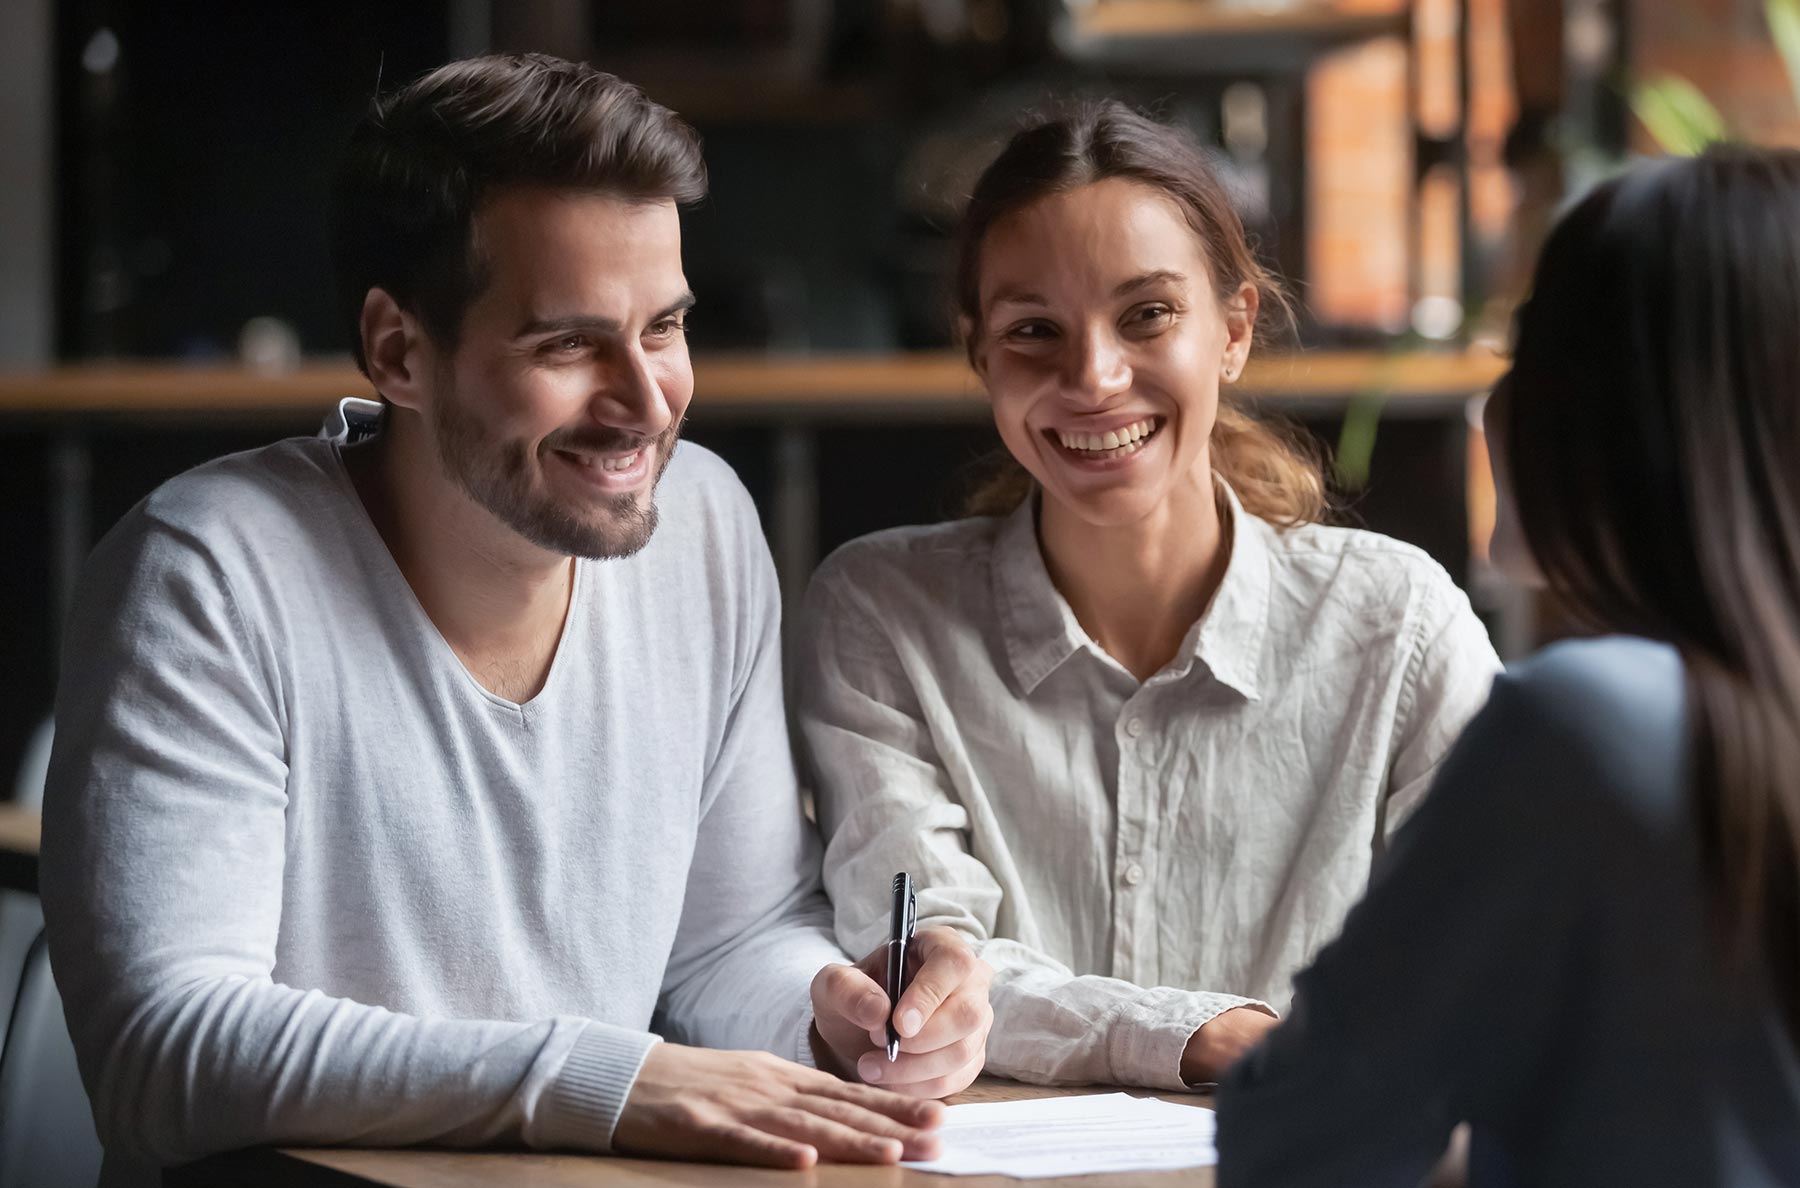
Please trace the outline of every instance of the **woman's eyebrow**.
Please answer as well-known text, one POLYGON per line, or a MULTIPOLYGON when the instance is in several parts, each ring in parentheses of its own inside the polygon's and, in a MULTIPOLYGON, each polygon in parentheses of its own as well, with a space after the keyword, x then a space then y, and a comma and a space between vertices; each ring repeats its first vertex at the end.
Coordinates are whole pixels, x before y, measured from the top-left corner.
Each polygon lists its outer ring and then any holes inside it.
POLYGON ((1007 304, 1048 305, 1048 299, 1036 292, 1026 289, 1021 285, 1009 284, 996 291, 989 300, 988 304, 990 308, 997 305, 1007 304))
POLYGON ((1145 273, 1127 280, 1115 287, 1112 295, 1119 297, 1144 287, 1165 282, 1182 285, 1188 280, 1185 275, 1175 271, 1166 269, 1160 269, 1145 273))

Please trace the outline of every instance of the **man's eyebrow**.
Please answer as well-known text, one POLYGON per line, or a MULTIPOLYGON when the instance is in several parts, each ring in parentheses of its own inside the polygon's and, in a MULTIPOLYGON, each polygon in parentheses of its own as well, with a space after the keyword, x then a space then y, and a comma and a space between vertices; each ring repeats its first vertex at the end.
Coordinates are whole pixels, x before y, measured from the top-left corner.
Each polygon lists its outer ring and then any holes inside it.
MULTIPOLYGON (((619 320, 588 314, 572 314, 555 317, 529 319, 515 332, 514 339, 554 334, 587 331, 603 334, 617 334, 623 329, 619 320)), ((692 308, 696 302, 694 294, 689 290, 651 317, 650 321, 655 322, 692 308)))
POLYGON ((592 315, 574 314, 558 317, 530 319, 520 326, 513 337, 524 338, 547 334, 566 333, 583 330, 604 333, 617 333, 622 327, 617 320, 592 315))
POLYGON ((1115 287, 1113 295, 1119 297, 1134 291, 1154 284, 1166 282, 1183 285, 1188 281, 1184 274, 1168 269, 1160 269, 1145 273, 1125 281, 1115 287))
POLYGON ((696 297, 691 291, 687 291, 673 302, 651 318, 651 322, 655 322, 682 312, 692 309, 696 303, 696 297))

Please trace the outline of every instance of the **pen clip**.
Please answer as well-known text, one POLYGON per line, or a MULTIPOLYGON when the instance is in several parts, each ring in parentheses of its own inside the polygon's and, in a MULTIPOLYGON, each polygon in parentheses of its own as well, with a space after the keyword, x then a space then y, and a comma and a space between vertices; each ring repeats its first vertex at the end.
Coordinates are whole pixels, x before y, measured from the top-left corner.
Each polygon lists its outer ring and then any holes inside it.
POLYGON ((890 940, 909 940, 916 925, 916 896, 910 875, 905 871, 895 874, 892 886, 892 897, 890 927, 890 940))

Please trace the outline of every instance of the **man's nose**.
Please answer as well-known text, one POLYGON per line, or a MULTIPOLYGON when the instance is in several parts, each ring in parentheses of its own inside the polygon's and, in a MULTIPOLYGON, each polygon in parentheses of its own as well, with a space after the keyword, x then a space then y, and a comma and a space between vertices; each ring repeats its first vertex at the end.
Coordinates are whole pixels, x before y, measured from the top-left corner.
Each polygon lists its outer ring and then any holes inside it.
POLYGON ((647 355, 640 345, 634 343, 622 349, 613 367, 607 369, 590 400, 591 414, 596 421, 619 428, 634 430, 647 436, 656 436, 665 431, 673 421, 673 414, 660 380, 647 355))

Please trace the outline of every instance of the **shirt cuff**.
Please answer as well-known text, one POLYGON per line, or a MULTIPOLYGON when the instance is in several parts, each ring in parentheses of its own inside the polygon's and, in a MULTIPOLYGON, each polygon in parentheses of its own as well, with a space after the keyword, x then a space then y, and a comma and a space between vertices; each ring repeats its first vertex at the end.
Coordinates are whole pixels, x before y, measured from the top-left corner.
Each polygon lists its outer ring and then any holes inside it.
POLYGON ((1188 1042, 1199 1028, 1227 1010, 1248 1006, 1276 1012, 1261 1000, 1219 993, 1179 992, 1181 1002, 1134 1004, 1134 1009, 1119 1014, 1109 1029, 1108 1055, 1113 1083, 1173 1091, 1190 1091, 1198 1086, 1182 1079, 1179 1065, 1188 1042))
POLYGON ((814 1018, 810 1010, 802 1014, 793 1058, 795 1062, 809 1069, 817 1069, 816 1059, 811 1042, 811 1036, 814 1018))
POLYGON ((662 1040, 653 1034, 589 1022, 574 1043, 547 1094, 543 1119, 537 1135, 541 1147, 603 1152, 611 1149, 613 1135, 626 1101, 650 1049, 662 1040))

